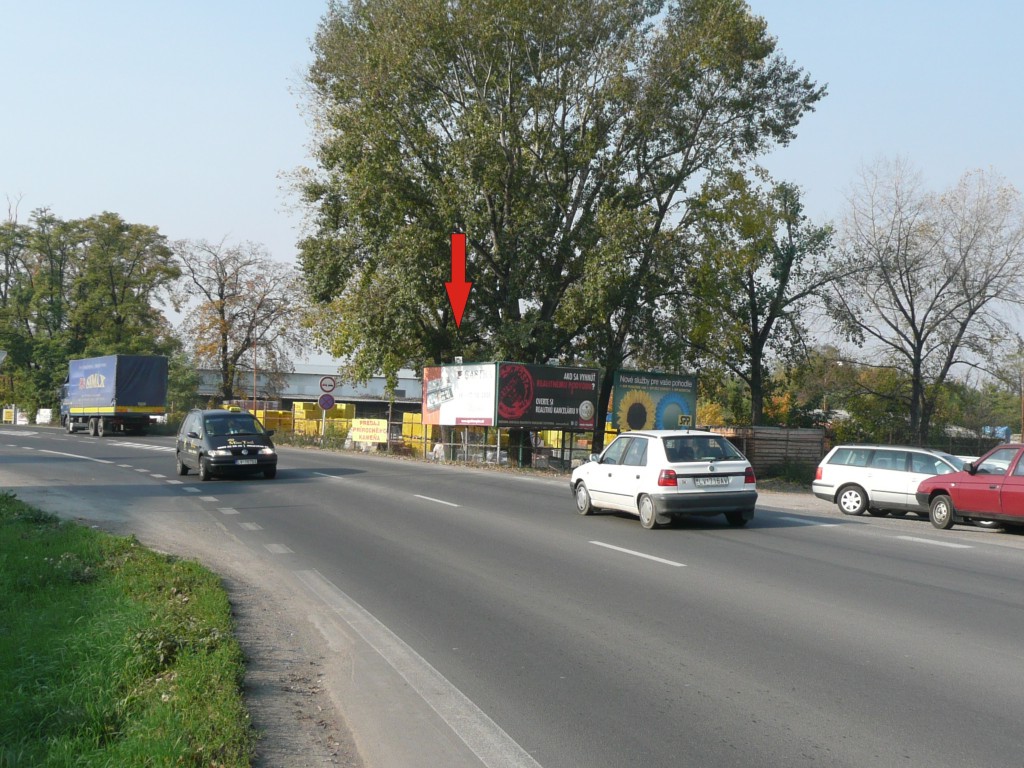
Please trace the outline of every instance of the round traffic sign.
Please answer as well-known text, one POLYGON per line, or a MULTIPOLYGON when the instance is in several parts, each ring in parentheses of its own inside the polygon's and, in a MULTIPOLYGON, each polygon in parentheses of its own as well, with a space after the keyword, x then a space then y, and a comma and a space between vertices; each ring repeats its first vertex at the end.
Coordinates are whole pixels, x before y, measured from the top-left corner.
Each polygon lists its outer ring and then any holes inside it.
POLYGON ((325 393, 319 397, 318 402, 320 408, 326 411, 330 409, 334 406, 335 402, 334 398, 331 394, 325 393))
POLYGON ((319 385, 322 391, 326 393, 332 392, 336 386, 336 379, 332 376, 322 376, 319 382, 319 385))

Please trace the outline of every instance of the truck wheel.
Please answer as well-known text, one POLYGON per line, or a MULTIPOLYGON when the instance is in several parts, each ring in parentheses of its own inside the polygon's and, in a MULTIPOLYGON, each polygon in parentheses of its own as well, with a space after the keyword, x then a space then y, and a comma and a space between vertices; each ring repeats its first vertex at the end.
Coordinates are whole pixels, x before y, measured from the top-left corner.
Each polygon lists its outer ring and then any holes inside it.
POLYGON ((75 425, 73 420, 70 414, 66 419, 65 423, 65 427, 68 434, 73 434, 75 431, 75 425))
POLYGON ((88 423, 88 427, 89 435, 94 437, 98 436, 98 419, 94 417, 89 419, 88 423))
POLYGON ((96 436, 100 437, 104 436, 107 430, 107 426, 105 418, 100 417, 97 421, 96 436))

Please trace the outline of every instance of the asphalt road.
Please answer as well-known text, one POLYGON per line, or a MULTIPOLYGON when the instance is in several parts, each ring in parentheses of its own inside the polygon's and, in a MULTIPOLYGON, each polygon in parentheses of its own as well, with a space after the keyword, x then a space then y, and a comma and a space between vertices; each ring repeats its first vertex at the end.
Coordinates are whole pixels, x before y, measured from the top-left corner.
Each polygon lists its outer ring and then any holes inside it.
POLYGON ((225 537, 254 557, 253 580, 276 578, 319 607, 312 618, 344 665, 339 697, 370 765, 601 767, 644 766, 1023 766, 1024 738, 1019 721, 1024 705, 1024 537, 970 528, 937 531, 922 519, 848 518, 810 496, 763 494, 754 522, 738 530, 715 518, 646 532, 635 519, 612 514, 578 517, 566 481, 382 458, 283 448, 277 480, 211 480, 175 477, 170 438, 93 438, 37 427, 0 427, 0 484, 29 501, 74 503, 84 516, 171 521, 189 537, 225 537))

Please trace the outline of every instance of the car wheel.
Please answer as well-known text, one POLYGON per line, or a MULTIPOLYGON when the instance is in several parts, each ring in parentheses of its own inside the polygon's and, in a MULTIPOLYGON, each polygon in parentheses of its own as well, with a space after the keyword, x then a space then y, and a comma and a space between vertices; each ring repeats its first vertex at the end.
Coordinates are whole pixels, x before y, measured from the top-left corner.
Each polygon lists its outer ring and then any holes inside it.
POLYGON ((277 473, 277 469, 275 465, 275 467, 270 467, 263 470, 263 474, 266 479, 274 479, 277 473))
POLYGON ((575 491, 575 501, 577 510, 580 515, 590 515, 594 510, 589 492, 584 482, 580 481, 576 486, 575 491))
POLYGON ((657 516, 653 501, 650 496, 644 494, 639 497, 638 507, 640 522, 643 528, 648 529, 652 529, 656 527, 657 523, 657 516))
POLYGON ((945 530, 951 528, 954 523, 954 506, 949 495, 937 495, 932 501, 929 510, 929 517, 933 526, 939 529, 945 530))
POLYGON ((847 515, 862 515, 867 508, 867 499, 865 491, 857 485, 850 485, 841 488, 837 496, 837 505, 842 512, 847 515))
POLYGON ((746 525, 748 521, 747 516, 741 511, 730 511, 725 513, 725 517, 729 525, 735 527, 742 527, 746 525))
POLYGON ((176 454, 176 471, 179 476, 185 476, 189 473, 189 468, 182 462, 180 454, 176 454))
POLYGON ((198 463, 198 474, 201 481, 207 481, 211 479, 211 474, 209 466, 206 460, 200 457, 198 463))

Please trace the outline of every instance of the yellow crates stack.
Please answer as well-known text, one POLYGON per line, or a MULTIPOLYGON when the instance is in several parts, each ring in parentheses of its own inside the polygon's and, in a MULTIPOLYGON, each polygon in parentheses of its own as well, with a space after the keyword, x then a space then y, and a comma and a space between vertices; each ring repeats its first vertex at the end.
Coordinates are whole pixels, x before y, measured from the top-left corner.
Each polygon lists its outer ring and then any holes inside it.
POLYGON ((351 421, 355 416, 355 405, 350 403, 337 403, 325 413, 316 402, 297 402, 293 404, 294 428, 295 433, 310 436, 320 436, 325 414, 328 423, 327 430, 329 434, 340 434, 347 433, 351 425, 351 421))
POLYGON ((276 432, 291 431, 292 421, 292 413, 288 411, 274 410, 257 410, 255 415, 266 428, 276 432))

